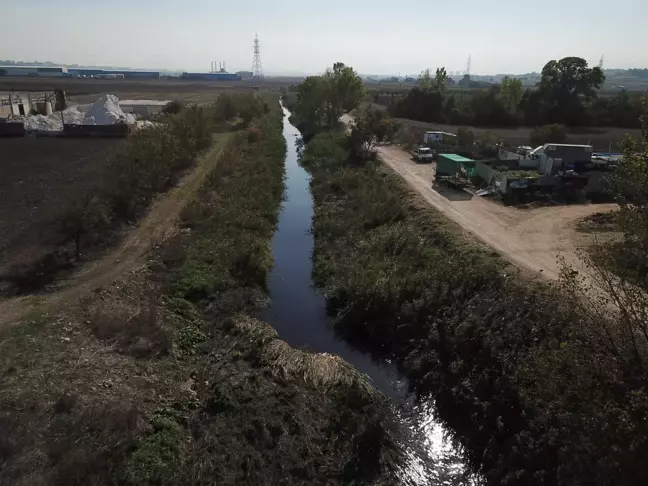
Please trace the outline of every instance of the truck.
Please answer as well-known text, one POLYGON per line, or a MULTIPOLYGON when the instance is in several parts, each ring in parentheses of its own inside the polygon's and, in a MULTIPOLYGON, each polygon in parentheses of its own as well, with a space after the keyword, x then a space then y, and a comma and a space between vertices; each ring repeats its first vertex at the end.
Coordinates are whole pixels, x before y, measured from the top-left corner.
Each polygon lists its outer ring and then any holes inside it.
POLYGON ((432 162, 434 158, 435 152, 428 147, 420 147, 415 149, 412 154, 417 162, 432 162))
POLYGON ((458 141, 458 136, 452 133, 439 131, 425 131, 423 138, 423 145, 437 144, 452 145, 457 145, 458 141))

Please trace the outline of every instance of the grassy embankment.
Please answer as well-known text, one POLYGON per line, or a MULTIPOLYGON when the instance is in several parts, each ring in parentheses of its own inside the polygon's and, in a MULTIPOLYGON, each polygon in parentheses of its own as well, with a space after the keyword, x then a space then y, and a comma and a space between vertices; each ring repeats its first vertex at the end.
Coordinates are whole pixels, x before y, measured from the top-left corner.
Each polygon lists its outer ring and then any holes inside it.
POLYGON ((423 400, 434 399, 441 417, 466 449, 468 462, 491 484, 645 484, 648 472, 640 457, 647 446, 644 413, 648 410, 642 378, 628 376, 621 365, 604 350, 569 306, 569 299, 544 285, 523 282, 500 260, 468 240, 453 225, 418 199, 397 176, 379 165, 350 163, 345 138, 328 132, 315 137, 305 149, 301 162, 313 175, 311 186, 315 203, 315 278, 325 292, 338 331, 378 354, 395 359, 423 400))
POLYGON ((357 372, 335 357, 307 353, 287 347, 270 327, 252 317, 265 302, 264 286, 272 261, 270 245, 283 193, 283 165, 285 148, 278 105, 246 131, 236 135, 216 165, 195 202, 184 211, 177 235, 164 243, 149 265, 78 303, 50 314, 34 315, 1 337, 0 460, 0 483, 31 485, 122 484, 131 486, 198 484, 338 484, 358 482, 393 484, 398 454, 386 428, 385 402, 357 372))

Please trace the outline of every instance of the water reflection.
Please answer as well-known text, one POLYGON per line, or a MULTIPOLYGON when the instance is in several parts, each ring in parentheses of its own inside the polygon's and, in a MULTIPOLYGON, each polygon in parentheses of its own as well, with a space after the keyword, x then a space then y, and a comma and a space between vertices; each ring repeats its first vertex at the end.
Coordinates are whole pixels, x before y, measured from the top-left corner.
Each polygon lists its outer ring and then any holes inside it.
POLYGON ((297 143, 300 139, 299 131, 288 121, 290 114, 284 107, 284 136, 287 142, 285 196, 272 244, 275 264, 269 278, 268 289, 272 304, 261 317, 277 330, 280 337, 291 345, 315 351, 337 354, 369 377, 376 388, 392 399, 402 427, 407 427, 409 440, 406 447, 410 463, 406 475, 409 483, 450 485, 475 484, 464 476, 464 465, 457 449, 449 438, 444 428, 436 419, 431 404, 417 404, 410 394, 407 380, 399 374, 395 366, 386 361, 377 361, 368 354, 353 347, 337 335, 331 327, 327 318, 325 300, 314 288, 311 277, 312 265, 313 238, 310 232, 313 209, 309 184, 310 176, 298 163, 297 143))

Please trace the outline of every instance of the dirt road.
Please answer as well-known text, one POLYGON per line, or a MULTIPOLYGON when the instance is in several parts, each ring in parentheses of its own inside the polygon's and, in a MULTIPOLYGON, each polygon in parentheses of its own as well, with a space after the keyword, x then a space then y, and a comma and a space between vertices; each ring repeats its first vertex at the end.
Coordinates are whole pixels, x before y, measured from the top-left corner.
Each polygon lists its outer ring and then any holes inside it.
POLYGON ((32 312, 63 304, 71 299, 76 299, 94 290, 110 283, 122 275, 142 264, 142 258, 154 246, 162 242, 179 217, 181 211, 193 198, 207 176, 216 163, 230 136, 229 134, 221 134, 209 152, 200 158, 194 170, 184 177, 180 184, 153 204, 147 216, 134 228, 117 249, 98 260, 87 265, 67 281, 61 284, 61 290, 41 296, 29 296, 0 300, 0 328, 19 322, 22 317, 32 312))
POLYGON ((595 205, 576 205, 522 210, 497 204, 487 199, 439 186, 432 187, 435 164, 416 164, 409 155, 399 147, 386 146, 377 149, 383 162, 397 173, 429 203, 465 229, 499 252, 518 267, 540 273, 549 279, 557 279, 559 275, 558 256, 564 257, 567 263, 577 268, 582 267, 575 250, 585 242, 583 235, 576 232, 573 227, 574 222, 593 213, 615 209, 615 204, 595 205))

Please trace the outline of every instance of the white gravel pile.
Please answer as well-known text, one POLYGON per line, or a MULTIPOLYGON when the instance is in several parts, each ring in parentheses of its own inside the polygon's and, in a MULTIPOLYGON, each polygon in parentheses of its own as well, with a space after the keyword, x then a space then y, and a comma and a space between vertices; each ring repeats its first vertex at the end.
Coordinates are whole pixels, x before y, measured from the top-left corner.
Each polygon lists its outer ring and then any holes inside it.
MULTIPOLYGON (((134 115, 124 113, 119 106, 119 99, 114 95, 108 94, 102 96, 89 106, 85 105, 79 105, 71 107, 63 111, 63 117, 66 124, 95 125, 109 125, 117 123, 135 124, 135 119, 134 115)), ((40 115, 36 115, 25 117, 14 117, 13 119, 17 121, 23 121, 27 131, 63 131, 63 123, 60 112, 56 112, 48 116, 40 115)))
POLYGON ((107 94, 96 100, 88 109, 85 118, 85 124, 98 125, 109 125, 117 123, 124 123, 131 124, 135 123, 135 116, 123 112, 119 105, 119 100, 115 95, 107 94))

